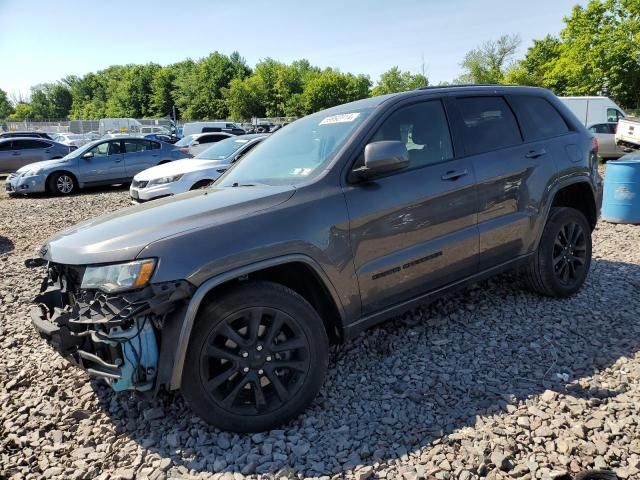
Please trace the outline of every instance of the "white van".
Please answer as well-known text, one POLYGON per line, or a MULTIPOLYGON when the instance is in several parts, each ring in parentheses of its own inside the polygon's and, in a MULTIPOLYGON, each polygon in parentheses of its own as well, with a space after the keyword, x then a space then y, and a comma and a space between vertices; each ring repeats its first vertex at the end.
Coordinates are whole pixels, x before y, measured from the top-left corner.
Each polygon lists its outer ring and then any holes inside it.
POLYGON ((239 125, 231 122, 217 121, 212 121, 210 122, 195 122, 185 123, 182 130, 182 138, 183 138, 189 135, 196 134, 214 132, 222 132, 231 133, 236 135, 246 133, 239 125))
POLYGON ((618 105, 610 99, 606 97, 596 96, 584 96, 582 97, 559 97, 562 102, 572 111, 587 128, 597 124, 610 123, 617 123, 620 118, 624 118, 626 115, 618 105))
POLYGON ((102 135, 109 133, 122 133, 139 134, 142 124, 138 121, 132 118, 105 118, 99 120, 98 132, 102 135))

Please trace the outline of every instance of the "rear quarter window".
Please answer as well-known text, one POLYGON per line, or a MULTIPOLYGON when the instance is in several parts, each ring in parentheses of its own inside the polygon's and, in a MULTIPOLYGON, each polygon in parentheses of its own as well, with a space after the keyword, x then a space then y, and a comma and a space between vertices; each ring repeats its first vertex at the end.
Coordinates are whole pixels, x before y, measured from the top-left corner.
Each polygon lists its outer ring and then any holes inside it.
POLYGON ((467 154, 478 154, 520 144, 522 143, 522 137, 515 117, 511 109, 503 97, 487 97, 462 97, 457 99, 457 104, 463 120, 463 140, 467 154))
POLYGON ((551 103, 541 97, 522 95, 516 95, 509 98, 513 106, 521 126, 525 141, 534 141, 564 135, 570 131, 564 119, 551 103))

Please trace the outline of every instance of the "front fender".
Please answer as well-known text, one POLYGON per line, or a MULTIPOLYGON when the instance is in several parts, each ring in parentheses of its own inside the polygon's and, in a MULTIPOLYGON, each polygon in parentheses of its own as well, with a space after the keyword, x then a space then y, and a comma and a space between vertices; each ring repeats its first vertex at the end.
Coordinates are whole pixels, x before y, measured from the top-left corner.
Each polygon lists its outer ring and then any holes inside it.
POLYGON ((310 257, 302 254, 291 254, 254 263, 214 276, 200 285, 191 298, 186 310, 181 326, 178 341, 176 345, 173 366, 168 389, 173 390, 180 388, 186 355, 192 329, 201 304, 206 295, 214 288, 228 281, 271 267, 288 263, 299 262, 306 264, 314 270, 329 292, 338 310, 342 324, 344 325, 345 311, 339 296, 334 286, 318 263, 310 257))

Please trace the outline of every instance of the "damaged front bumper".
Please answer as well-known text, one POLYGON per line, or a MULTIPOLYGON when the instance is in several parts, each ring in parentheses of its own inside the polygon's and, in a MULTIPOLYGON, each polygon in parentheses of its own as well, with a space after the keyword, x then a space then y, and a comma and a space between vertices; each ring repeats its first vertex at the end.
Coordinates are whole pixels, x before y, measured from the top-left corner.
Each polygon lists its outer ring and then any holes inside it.
POLYGON ((43 282, 40 294, 35 297, 31 313, 31 321, 36 330, 56 351, 94 377, 102 378, 116 391, 130 390, 147 391, 159 387, 165 372, 171 370, 173 359, 173 342, 168 341, 179 326, 181 313, 196 288, 184 280, 150 285, 138 290, 113 294, 107 294, 98 290, 80 290, 78 279, 82 279, 83 267, 67 266, 49 263, 48 276, 43 282))

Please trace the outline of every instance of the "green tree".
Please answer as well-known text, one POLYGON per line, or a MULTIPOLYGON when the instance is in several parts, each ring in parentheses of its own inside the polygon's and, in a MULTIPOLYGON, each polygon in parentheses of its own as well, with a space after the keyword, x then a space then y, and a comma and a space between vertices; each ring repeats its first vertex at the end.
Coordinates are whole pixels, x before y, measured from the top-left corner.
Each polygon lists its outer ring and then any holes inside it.
POLYGON ((355 76, 351 74, 344 74, 336 70, 328 68, 320 74, 311 79, 305 87, 303 94, 304 105, 307 113, 315 112, 324 109, 337 105, 367 97, 369 92, 370 81, 368 77, 364 76, 355 76), (366 90, 363 88, 366 84, 366 90))
POLYGON ((176 91, 175 100, 182 113, 183 118, 192 119, 219 119, 226 118, 228 114, 227 104, 223 98, 223 89, 227 88, 231 81, 235 78, 244 78, 248 71, 242 67, 239 55, 234 55, 234 59, 215 51, 207 57, 198 61, 190 71, 176 80, 176 91))
POLYGON ((14 111, 14 109, 8 98, 7 94, 4 90, 0 89, 0 119, 5 119, 9 117, 14 111))
POLYGON ((559 39, 548 34, 543 40, 534 40, 533 45, 528 49, 524 58, 510 69, 507 72, 505 76, 505 83, 510 84, 550 87, 552 80, 548 76, 548 72, 550 72, 560 56, 561 43, 559 39))
POLYGON ((20 121, 30 119, 32 118, 31 106, 27 103, 21 102, 16 105, 13 114, 9 115, 7 119, 13 121, 20 121))
POLYGON ((495 41, 491 40, 486 42, 477 48, 470 51, 466 54, 461 64, 465 71, 463 75, 456 79, 456 83, 493 84, 504 83, 506 72, 514 67, 513 59, 521 43, 520 35, 502 35, 495 41))
POLYGON ((413 90, 428 85, 428 81, 427 77, 421 74, 412 74, 409 72, 402 72, 396 65, 389 70, 381 74, 377 84, 372 91, 372 95, 375 96, 406 91, 413 90))
POLYGON ((611 97, 624 106, 635 108, 640 107, 640 2, 636 0, 592 0, 586 7, 576 6, 569 17, 565 19, 566 25, 560 34, 561 45, 559 59, 552 64, 546 77, 548 86, 556 88, 556 93, 571 95, 588 95, 603 94, 611 97))

